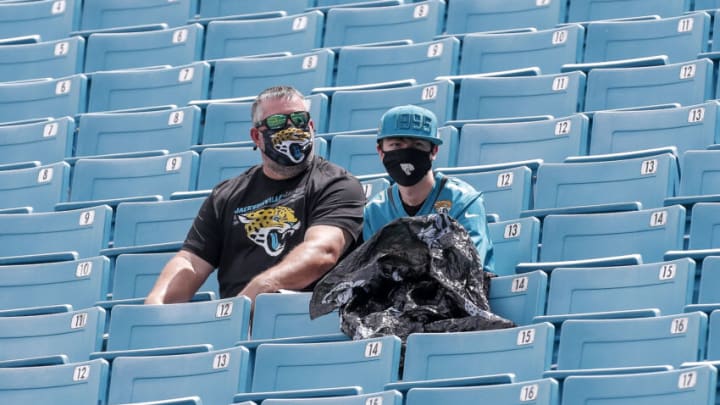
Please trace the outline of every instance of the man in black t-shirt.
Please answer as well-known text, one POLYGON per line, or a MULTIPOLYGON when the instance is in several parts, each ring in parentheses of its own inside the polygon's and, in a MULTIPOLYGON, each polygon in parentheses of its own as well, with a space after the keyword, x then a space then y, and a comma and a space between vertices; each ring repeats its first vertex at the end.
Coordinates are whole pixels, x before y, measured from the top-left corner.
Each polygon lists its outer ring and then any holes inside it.
POLYGON ((165 266, 146 302, 152 304, 188 301, 216 267, 222 298, 243 294, 253 300, 259 294, 283 289, 300 290, 309 288, 335 264, 359 240, 362 230, 364 196, 359 182, 343 169, 313 154, 314 124, 308 112, 302 95, 292 87, 280 86, 267 89, 258 95, 252 107, 253 127, 250 132, 253 142, 262 152, 262 163, 235 177, 217 185, 202 206, 181 249, 165 266))

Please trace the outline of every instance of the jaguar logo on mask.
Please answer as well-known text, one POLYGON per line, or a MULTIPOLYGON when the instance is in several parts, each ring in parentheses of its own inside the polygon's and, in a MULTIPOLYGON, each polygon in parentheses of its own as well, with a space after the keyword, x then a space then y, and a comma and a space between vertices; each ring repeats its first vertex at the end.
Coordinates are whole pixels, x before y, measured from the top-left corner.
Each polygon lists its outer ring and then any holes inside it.
POLYGON ((410 176, 415 169, 414 165, 410 163, 401 163, 400 166, 401 170, 408 176, 410 176))
POLYGON ((265 148, 264 153, 270 158, 279 164, 286 166, 294 166, 304 162, 312 150, 312 137, 306 128, 288 127, 277 131, 271 130, 263 131, 262 134, 264 138, 265 148))

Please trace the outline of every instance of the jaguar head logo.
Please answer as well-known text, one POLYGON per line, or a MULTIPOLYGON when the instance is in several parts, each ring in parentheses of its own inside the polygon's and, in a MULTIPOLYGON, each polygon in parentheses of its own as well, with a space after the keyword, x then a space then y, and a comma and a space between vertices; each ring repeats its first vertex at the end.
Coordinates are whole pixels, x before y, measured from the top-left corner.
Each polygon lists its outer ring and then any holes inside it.
POLYGON ((310 133, 300 128, 290 127, 272 134, 272 145, 275 150, 289 158, 294 163, 300 163, 305 157, 305 152, 311 145, 312 141, 310 133))
POLYGON ((243 215, 238 213, 236 217, 244 225, 248 238, 258 245, 264 248, 265 252, 271 256, 277 256, 283 252, 288 238, 294 234, 300 227, 301 223, 296 217, 292 209, 285 207, 272 207, 268 208, 263 208, 243 215))

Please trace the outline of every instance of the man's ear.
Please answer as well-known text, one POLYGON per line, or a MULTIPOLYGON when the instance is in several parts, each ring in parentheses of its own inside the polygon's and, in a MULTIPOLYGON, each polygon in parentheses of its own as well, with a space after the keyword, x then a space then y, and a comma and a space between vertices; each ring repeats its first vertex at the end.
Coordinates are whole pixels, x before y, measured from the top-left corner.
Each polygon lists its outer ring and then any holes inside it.
POLYGON ((308 127, 312 130, 313 134, 315 131, 315 127, 314 122, 311 118, 308 123, 308 127))
POLYGON ((384 153, 381 146, 382 145, 382 141, 376 143, 376 149, 381 159, 385 158, 384 157, 384 153))
POLYGON ((253 126, 250 130, 250 134, 251 138, 254 143, 256 148, 261 146, 262 140, 261 142, 262 137, 258 129, 254 127, 253 126))
POLYGON ((439 146, 433 144, 431 152, 431 159, 433 162, 436 158, 439 151, 439 146))

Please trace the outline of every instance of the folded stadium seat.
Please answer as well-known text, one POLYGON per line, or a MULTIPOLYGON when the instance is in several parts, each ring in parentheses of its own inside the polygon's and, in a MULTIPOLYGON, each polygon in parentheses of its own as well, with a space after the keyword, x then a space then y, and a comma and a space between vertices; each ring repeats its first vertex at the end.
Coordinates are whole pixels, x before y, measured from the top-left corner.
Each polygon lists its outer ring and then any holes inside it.
POLYGON ((38 118, 73 116, 80 113, 85 112, 86 102, 87 78, 81 74, 53 79, 37 79, 25 81, 7 82, 0 83, 0 122, 7 122, 38 118))
POLYGON ((31 212, 42 212, 53 211, 55 204, 66 201, 69 189, 70 173, 70 166, 62 161, 51 165, 27 168, 20 168, 12 170, 0 170, 0 209, 12 208, 29 207, 31 212))
POLYGON ((52 403, 60 398, 68 403, 83 404, 104 404, 106 393, 109 366, 107 362, 101 359, 86 362, 63 364, 41 367, 0 368, 0 402, 8 404, 18 404, 38 401, 46 403, 52 403))
POLYGON ((43 78, 62 77, 84 72, 83 68, 85 48, 85 40, 81 37, 75 36, 73 37, 44 42, 27 41, 27 37, 6 40, 0 42, 0 78, 4 81, 14 81, 43 78), (53 55, 50 59, 47 55, 53 55))
POLYGON ((164 65, 176 66, 189 64, 202 58, 204 31, 204 27, 198 23, 174 28, 154 30, 142 30, 125 32, 93 33, 88 37, 84 72, 92 72, 164 65))
POLYGON ((711 365, 706 364, 695 367, 669 371, 624 375, 576 376, 567 378, 563 385, 563 403, 577 405, 606 405, 622 403, 630 403, 638 405, 682 404, 705 405, 715 404, 716 398, 717 369, 711 365))
POLYGON ((695 10, 704 10, 715 9, 720 8, 720 2, 717 0, 695 0, 694 9, 695 10))
MULTIPOLYGON (((685 152, 679 189, 678 198, 708 195, 708 196, 720 194, 720 177, 717 176, 720 171, 720 150, 691 150, 685 152)), ((668 202, 673 203, 675 199, 669 199, 668 202)))
POLYGON ((230 404, 234 393, 247 391, 247 379, 250 372, 248 365, 248 351, 241 347, 207 352, 161 356, 119 357, 113 360, 108 393, 108 405, 124 404, 132 402, 154 401, 193 396, 198 396, 202 404, 230 404))
POLYGON ((302 14, 273 16, 268 18, 261 18, 251 15, 245 16, 241 19, 210 21, 207 25, 204 59, 208 60, 240 56, 267 54, 282 52, 301 53, 310 51, 321 47, 324 16, 320 11, 312 11, 302 14))
POLYGON ((495 266, 493 272, 500 276, 511 275, 515 275, 515 267, 518 263, 525 262, 536 262, 538 258, 540 235, 540 222, 537 218, 529 217, 519 219, 493 223, 488 224, 489 236, 493 244, 495 262, 495 266))
POLYGON ((713 98, 712 62, 708 58, 660 66, 620 68, 597 68, 590 70, 587 80, 587 88, 585 98, 585 111, 590 111, 673 103, 678 103, 685 106, 699 104, 713 98))
POLYGON ((677 63, 696 59, 699 53, 707 51, 710 23, 710 16, 704 12, 694 13, 661 19, 636 20, 624 21, 595 21, 587 25, 584 59, 584 63, 599 62, 645 57, 659 55, 667 55, 669 63, 677 63))
POLYGON ((461 120, 527 116, 550 115, 557 117, 565 117, 581 111, 583 103, 583 94, 585 90, 585 74, 578 71, 566 73, 531 76, 503 77, 466 77, 461 79, 457 106, 456 119, 461 120))
POLYGON ((707 360, 715 361, 720 359, 720 335, 718 335, 720 332, 720 310, 714 310, 711 314, 709 320, 709 332, 707 346, 707 360))
POLYGON ((209 344, 216 349, 224 349, 232 347, 236 341, 247 339, 250 319, 250 300, 243 296, 220 300, 159 305, 114 305, 109 322, 107 351, 119 351, 165 347, 209 344))
POLYGON ((570 156, 579 156, 587 154, 588 136, 588 118, 582 114, 575 114, 567 117, 551 119, 507 119, 489 120, 465 123, 460 130, 457 164, 462 166, 495 164, 534 159, 541 159, 546 163, 558 163, 570 156))
POLYGON ((315 0, 266 0, 259 2, 238 2, 222 0, 201 0, 199 6, 199 17, 204 18, 220 17, 247 14, 259 13, 283 10, 289 15, 302 13, 308 8, 314 6, 315 0))
POLYGON ((711 101, 702 104, 682 107, 654 109, 618 110, 599 111, 594 114, 592 124, 590 146, 590 155, 614 153, 673 146, 677 149, 680 167, 684 165, 683 161, 685 152, 692 149, 703 149, 707 146, 720 141, 716 134, 716 128, 720 128, 720 114, 718 114, 718 102, 711 101))
POLYGON ((99 251, 107 246, 109 241, 112 212, 111 208, 107 206, 100 206, 91 208, 59 212, 20 214, 8 214, 0 215, 0 257, 19 256, 31 256, 27 259, 41 259, 44 255, 64 253, 65 258, 59 260, 68 260, 68 254, 72 252, 75 259, 93 257, 98 255, 99 251))
POLYGON ((332 8, 327 11, 323 47, 333 47, 401 40, 410 40, 414 42, 423 42, 432 41, 434 37, 442 32, 445 4, 443 0, 429 0, 421 2, 382 7, 342 7, 332 8))
POLYGON ((464 36, 459 68, 459 74, 463 75, 481 73, 486 73, 532 67, 538 67, 544 74, 551 74, 560 73, 562 65, 576 63, 582 61, 582 54, 585 29, 579 24, 569 24, 561 27, 538 31, 534 30, 518 30, 503 32, 473 33, 464 36))
POLYGON ((65 158, 72 155, 73 137, 75 130, 75 120, 70 117, 62 117, 56 119, 48 118, 4 123, 0 123, 0 165, 32 161, 42 164, 48 164, 61 161, 65 158))
POLYGON ((294 87, 303 94, 309 94, 315 87, 326 87, 332 85, 335 54, 327 48, 307 53, 292 55, 223 59, 215 61, 213 77, 213 83, 210 90, 210 99, 217 99, 255 96, 271 84, 280 83, 294 87))
POLYGON ((684 13, 690 9, 690 1, 686 0, 666 0, 659 2, 655 0, 617 0, 613 1, 601 0, 570 0, 568 10, 568 22, 579 22, 620 18, 654 15, 658 15, 661 17, 669 17, 678 16, 684 13))
POLYGON ((252 340, 267 339, 276 339, 335 335, 342 334, 340 330, 340 320, 337 311, 331 313, 312 320, 309 315, 309 304, 312 293, 271 293, 258 295, 255 304, 254 316, 252 322, 252 340))
POLYGON ((542 271, 535 271, 520 275, 513 275, 496 277, 491 279, 490 292, 488 296, 491 312, 511 320, 519 325, 528 325, 532 323, 535 316, 544 315, 547 295, 548 275, 542 271))
POLYGON ((484 201, 487 214, 497 214, 502 221, 519 218, 521 212, 530 208, 532 193, 532 170, 520 162, 516 164, 479 166, 474 167, 470 166, 464 167, 465 162, 458 162, 458 168, 440 168, 436 170, 444 174, 458 178, 468 183, 483 194, 484 201))
MULTIPOLYGON (((113 273, 112 292, 112 300, 119 300, 143 298, 149 294, 165 264, 175 255, 175 252, 165 252, 163 253, 144 253, 120 254, 116 259, 113 273)), ((212 273, 208 278, 203 285, 199 288, 198 292, 213 292, 217 298, 219 295, 219 291, 216 273, 212 273)))
POLYGON ((407 79, 414 79, 419 83, 431 82, 438 76, 454 75, 457 71, 460 43, 454 36, 434 41, 411 44, 360 46, 348 46, 340 48, 338 58, 336 86, 357 85, 407 79))
POLYGON ((173 105, 153 108, 143 108, 132 110, 90 113, 80 115, 78 121, 78 130, 76 135, 75 158, 101 155, 116 154, 157 150, 166 150, 171 153, 184 152, 199 141, 201 111, 199 107, 191 106, 178 108, 173 105))
POLYGON ((69 305, 76 310, 92 307, 97 301, 105 299, 108 292, 108 284, 110 273, 110 263, 108 259, 103 257, 95 257, 86 259, 70 261, 4 266, 0 266, 0 310, 16 308, 62 305, 69 305))
POLYGON ((440 80, 434 82, 410 85, 409 81, 397 82, 389 82, 389 84, 400 84, 395 87, 378 85, 378 87, 365 89, 363 86, 340 88, 332 94, 330 104, 330 114, 328 132, 339 132, 372 128, 377 128, 380 118, 385 111, 397 105, 413 104, 426 108, 434 112, 440 126, 452 118, 453 109, 454 85, 450 80, 440 80))
POLYGON ((102 201, 116 206, 121 202, 140 198, 140 201, 168 199, 173 192, 193 190, 197 178, 198 155, 194 152, 188 151, 175 154, 145 157, 127 158, 80 159, 76 162, 73 172, 69 202, 56 205, 56 209, 64 210, 78 206, 84 206, 102 201))
POLYGON ((381 177, 373 178, 375 176, 361 176, 357 178, 359 179, 363 188, 366 199, 370 200, 369 199, 378 193, 388 188, 391 184, 389 180, 385 177, 381 177))
POLYGON ((522 405, 529 402, 539 405, 559 405, 559 387, 558 382, 552 379, 542 379, 538 380, 510 384, 505 384, 471 387, 425 388, 413 388, 406 395, 406 405, 420 405, 474 403, 491 403, 509 405, 522 405))
POLYGON ((244 172, 250 168, 262 162, 261 152, 250 146, 243 147, 234 147, 212 148, 205 149, 201 154, 198 173, 197 190, 210 190, 222 181, 236 176, 244 172))
POLYGON ((194 16, 194 2, 190 0, 130 0, 119 2, 112 0, 84 0, 82 9, 81 24, 81 30, 93 30, 111 28, 164 23, 171 27, 175 27, 186 24, 187 20, 194 16))
POLYGON ((9 360, 58 355, 65 355, 70 362, 88 361, 90 353, 100 350, 102 346, 105 323, 105 311, 97 307, 92 307, 79 310, 61 313, 42 314, 26 316, 12 316, 0 317, 0 360, 9 360))
POLYGON ((260 403, 260 399, 289 397, 280 393, 289 390, 317 390, 326 392, 330 389, 349 388, 361 388, 363 393, 371 393, 383 391, 385 384, 397 381, 399 365, 401 344, 400 339, 394 336, 386 336, 378 338, 337 342, 285 344, 264 344, 259 346, 256 352, 254 373, 252 381, 252 389, 249 393, 235 395, 234 402, 253 400, 260 403))
POLYGON ((168 66, 99 72, 92 74, 88 100, 88 112, 94 112, 163 105, 178 105, 183 106, 192 100, 206 99, 210 80, 210 65, 206 62, 198 62, 187 65, 172 67, 168 66))
POLYGON ((277 399, 268 399, 262 402, 265 405, 308 405, 312 404, 323 405, 369 405, 373 404, 384 405, 403 405, 402 395, 398 392, 393 390, 379 392, 361 395, 354 395, 338 397, 316 398, 277 399))
POLYGON ((38 35, 43 42, 68 37, 71 32, 77 29, 77 17, 80 13, 81 1, 75 0, 36 0, 32 1, 6 2, 0 3, 0 38, 8 38, 32 35, 38 35))
POLYGON ((720 248, 720 203, 697 203, 692 208, 688 249, 715 249, 720 248))
MULTIPOLYGON (((706 312, 714 311, 720 307, 720 292, 717 288, 718 283, 720 283, 720 257, 716 256, 708 256, 701 261, 702 267, 700 274, 700 279, 698 285, 698 294, 696 300, 697 304, 687 305, 685 311, 688 312, 698 310, 706 312)), ((720 360, 720 354, 716 345, 713 349, 713 354, 711 358, 709 354, 707 358, 720 360)), ((711 336, 717 334, 718 329, 713 332, 711 328, 711 336)))
POLYGON ((485 0, 481 2, 473 0, 451 0, 448 5, 446 30, 447 34, 456 34, 530 27, 542 30, 552 28, 565 20, 561 14, 562 8, 560 0, 518 0, 510 2, 502 0, 485 0))

